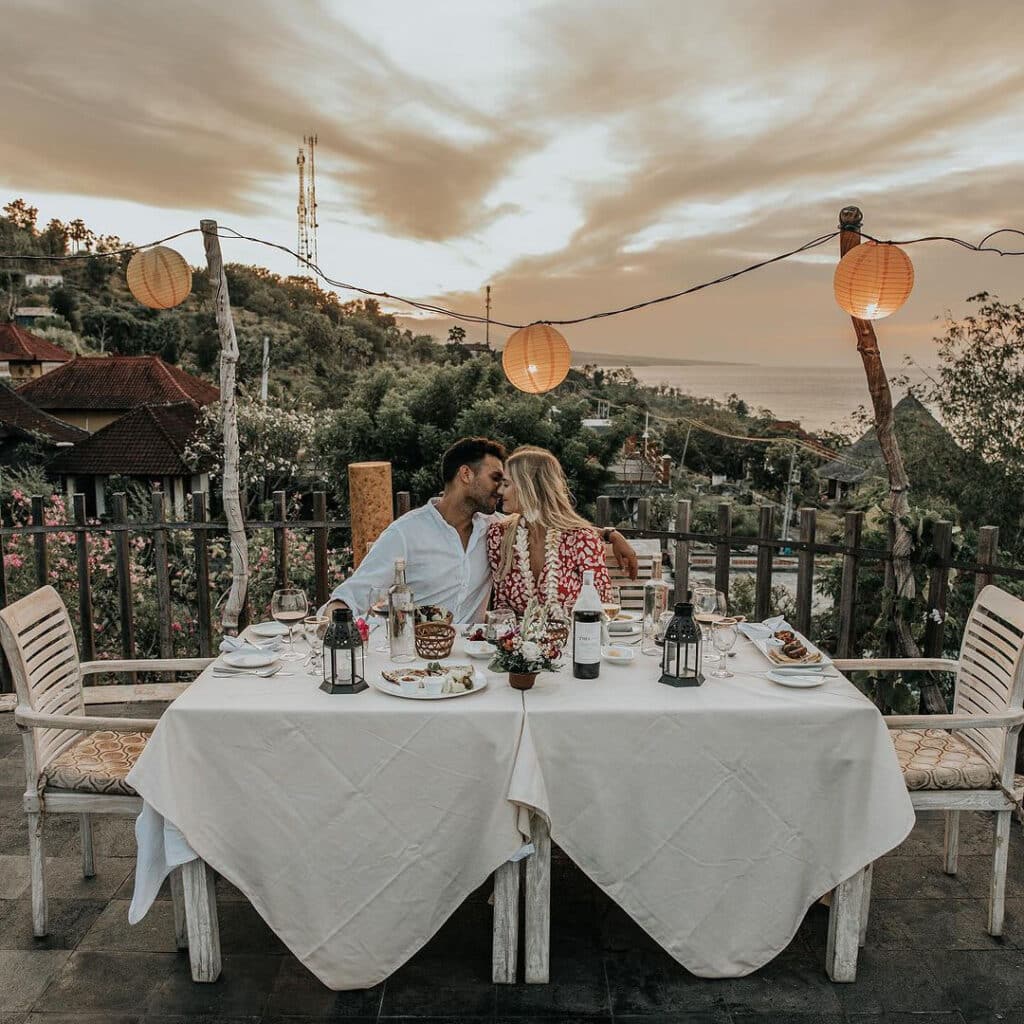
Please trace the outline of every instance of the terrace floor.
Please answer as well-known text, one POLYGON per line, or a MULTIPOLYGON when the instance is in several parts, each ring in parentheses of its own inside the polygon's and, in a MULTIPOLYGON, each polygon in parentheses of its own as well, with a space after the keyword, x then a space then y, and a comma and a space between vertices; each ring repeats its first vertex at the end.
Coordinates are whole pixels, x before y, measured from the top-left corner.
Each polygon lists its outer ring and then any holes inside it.
MULTIPOLYGON (((217 882, 224 974, 213 986, 192 984, 186 955, 175 953, 171 905, 166 895, 134 929, 126 924, 135 855, 132 821, 98 820, 94 826, 98 875, 89 881, 81 878, 76 819, 60 815, 48 823, 51 936, 35 941, 31 933, 26 827, 20 804, 23 787, 21 744, 10 714, 0 715, 0 1024, 79 1022, 126 1024, 133 1022, 308 1021, 416 1017, 521 1023, 529 1018, 669 1024, 755 1024, 760 1021, 917 1023, 979 1021, 1024 1024, 1024 840, 1018 824, 1012 830, 1005 936, 997 941, 985 933, 991 823, 983 814, 962 817, 960 875, 954 879, 941 873, 942 817, 923 817, 907 841, 876 865, 871 922, 856 984, 834 986, 823 973, 827 909, 814 906, 790 947, 769 965, 743 980, 707 981, 690 975, 661 950, 557 850, 554 856, 551 983, 546 986, 494 986, 490 979, 490 914, 488 885, 480 888, 421 951, 383 984, 369 991, 336 993, 326 989, 293 958, 235 889, 217 882)), ((160 707, 137 705, 103 712, 153 717, 160 707)))

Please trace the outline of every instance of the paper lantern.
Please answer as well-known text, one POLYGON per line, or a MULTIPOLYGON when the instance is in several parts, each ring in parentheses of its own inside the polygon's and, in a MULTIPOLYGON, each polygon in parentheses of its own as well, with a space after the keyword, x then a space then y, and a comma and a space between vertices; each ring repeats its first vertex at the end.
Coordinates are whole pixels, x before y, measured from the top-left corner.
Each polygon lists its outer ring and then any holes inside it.
POLYGON ((191 270, 183 257, 175 250, 161 245, 136 252, 129 262, 126 273, 128 286, 135 298, 143 305, 158 309, 171 308, 181 303, 190 293, 192 280, 191 270))
POLYGON ((911 292, 914 281, 913 266, 907 254, 897 246, 886 243, 865 242, 849 250, 836 267, 834 278, 834 295, 839 306, 853 317, 864 320, 875 320, 887 317, 903 306, 911 292))
POLYGON ((530 325, 514 332, 507 341, 502 358, 503 368, 510 382, 519 390, 533 394, 541 394, 558 386, 566 377, 570 364, 570 348, 565 338, 549 324, 540 323, 530 325))

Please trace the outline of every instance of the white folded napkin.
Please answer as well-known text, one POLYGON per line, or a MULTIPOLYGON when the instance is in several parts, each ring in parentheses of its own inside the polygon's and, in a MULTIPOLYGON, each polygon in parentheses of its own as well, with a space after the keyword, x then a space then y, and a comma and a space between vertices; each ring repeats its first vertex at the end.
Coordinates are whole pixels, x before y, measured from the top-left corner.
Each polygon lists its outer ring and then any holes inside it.
POLYGON ((792 628, 783 616, 777 616, 765 620, 761 623, 747 622, 738 624, 737 629, 747 638, 753 640, 760 640, 770 638, 774 632, 781 630, 791 630, 792 628))
POLYGON ((221 653, 237 652, 242 653, 265 653, 278 650, 280 646, 280 637, 258 642, 249 641, 239 637, 224 636, 221 641, 219 648, 221 653))

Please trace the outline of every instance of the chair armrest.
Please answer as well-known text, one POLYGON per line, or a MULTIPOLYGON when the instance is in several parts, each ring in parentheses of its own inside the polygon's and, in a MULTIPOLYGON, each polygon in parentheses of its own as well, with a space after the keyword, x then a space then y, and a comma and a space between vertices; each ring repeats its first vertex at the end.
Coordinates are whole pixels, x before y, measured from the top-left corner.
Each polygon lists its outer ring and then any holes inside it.
POLYGON ((88 732, 104 731, 127 732, 152 732, 158 724, 158 719, 112 718, 93 716, 49 714, 35 711, 23 706, 15 707, 14 717, 16 726, 23 729, 38 728, 50 728, 88 732))
POLYGON ((80 671, 83 677, 94 674, 160 671, 179 671, 202 670, 214 661, 214 658, 187 658, 181 659, 106 660, 85 662, 80 665, 80 671))
POLYGON ((959 662, 951 659, 929 658, 904 658, 898 659, 838 659, 833 661, 834 668, 841 671, 866 671, 870 670, 891 671, 939 671, 956 672, 959 668, 959 662))
POLYGON ((902 715, 884 716, 885 723, 889 729, 937 729, 950 731, 982 729, 1011 728, 1024 724, 1024 711, 1008 711, 989 714, 969 715, 902 715))

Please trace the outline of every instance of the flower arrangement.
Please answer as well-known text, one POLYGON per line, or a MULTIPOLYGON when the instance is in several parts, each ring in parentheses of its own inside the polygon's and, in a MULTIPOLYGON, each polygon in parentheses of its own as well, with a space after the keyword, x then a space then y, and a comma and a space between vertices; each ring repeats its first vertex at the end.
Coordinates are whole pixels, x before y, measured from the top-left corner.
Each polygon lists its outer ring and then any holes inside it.
POLYGON ((488 666, 492 671, 519 674, 533 674, 543 671, 557 671, 558 667, 556 663, 562 652, 562 643, 558 638, 564 630, 565 616, 560 607, 531 601, 527 606, 521 621, 497 642, 495 655, 488 666))

